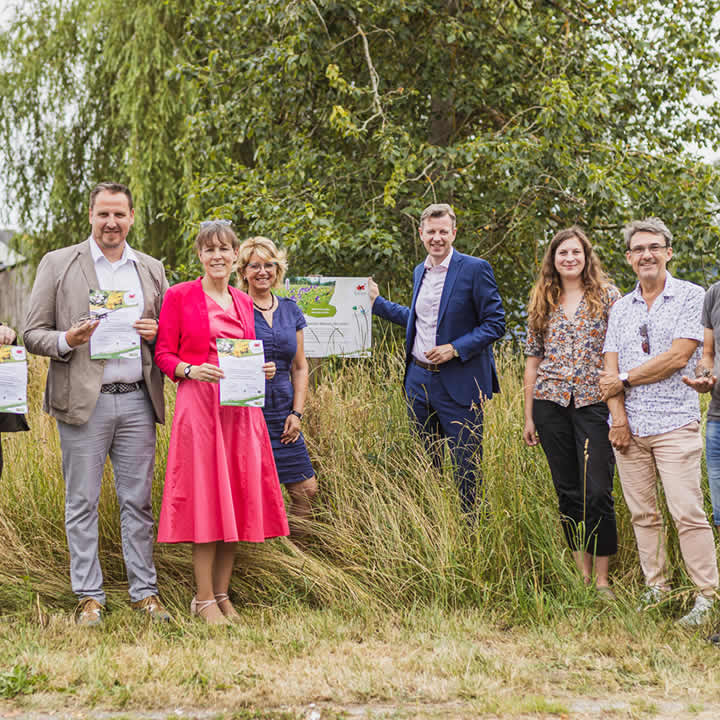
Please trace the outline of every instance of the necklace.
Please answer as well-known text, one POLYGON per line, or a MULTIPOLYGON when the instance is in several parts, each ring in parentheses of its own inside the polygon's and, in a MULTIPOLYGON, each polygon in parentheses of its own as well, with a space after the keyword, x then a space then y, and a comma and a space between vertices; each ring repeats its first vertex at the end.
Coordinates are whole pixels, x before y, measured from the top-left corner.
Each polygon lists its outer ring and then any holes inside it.
POLYGON ((262 307, 255 302, 253 299, 253 303, 254 307, 263 312, 265 312, 271 310, 274 306, 275 301, 275 297, 271 292, 271 299, 272 297, 271 303, 269 307, 262 307))

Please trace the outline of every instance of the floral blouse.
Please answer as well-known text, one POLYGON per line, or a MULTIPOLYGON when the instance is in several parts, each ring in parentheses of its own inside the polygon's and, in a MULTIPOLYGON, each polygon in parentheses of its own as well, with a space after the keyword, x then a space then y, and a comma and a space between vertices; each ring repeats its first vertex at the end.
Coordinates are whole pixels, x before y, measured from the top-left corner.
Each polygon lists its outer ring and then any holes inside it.
POLYGON ((543 358, 538 367, 537 378, 533 395, 535 399, 550 400, 567 408, 572 397, 576 408, 582 407, 601 402, 598 371, 602 368, 604 343, 610 308, 621 295, 617 288, 609 285, 603 299, 603 310, 600 316, 593 318, 583 296, 572 320, 568 319, 561 304, 551 315, 545 333, 541 336, 529 328, 525 348, 525 355, 543 358))

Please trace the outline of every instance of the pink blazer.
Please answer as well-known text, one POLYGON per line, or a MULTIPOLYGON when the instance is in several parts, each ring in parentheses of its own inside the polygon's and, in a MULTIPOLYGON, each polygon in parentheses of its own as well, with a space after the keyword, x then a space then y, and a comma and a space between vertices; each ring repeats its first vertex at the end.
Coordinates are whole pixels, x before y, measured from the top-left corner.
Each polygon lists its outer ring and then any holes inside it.
MULTIPOLYGON (((209 320, 206 305, 206 301, 200 278, 194 281, 180 283, 169 288, 165 294, 160 312, 158 333, 155 348, 155 363, 169 378, 177 382, 179 378, 175 377, 175 370, 180 361, 196 365, 208 361, 210 338, 209 320)), ((234 306, 246 329, 245 338, 255 339, 254 324, 254 313, 251 299, 247 294, 229 285, 228 289, 232 297, 234 306)))

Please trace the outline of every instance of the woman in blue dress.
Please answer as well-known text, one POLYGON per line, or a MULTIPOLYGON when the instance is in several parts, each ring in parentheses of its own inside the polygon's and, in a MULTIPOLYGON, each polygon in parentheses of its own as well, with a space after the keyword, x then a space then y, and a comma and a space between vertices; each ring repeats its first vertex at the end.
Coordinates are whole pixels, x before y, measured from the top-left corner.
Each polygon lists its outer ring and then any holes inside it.
POLYGON ((290 519, 291 536, 300 537, 306 534, 312 499, 317 491, 317 482, 301 430, 301 424, 308 385, 309 370, 304 351, 303 327, 307 324, 300 309, 293 300, 276 296, 271 290, 281 285, 287 266, 285 252, 279 250, 269 238, 251 237, 240 245, 238 259, 238 271, 241 289, 247 291, 253 301, 256 337, 264 342, 265 360, 276 362, 277 373, 272 380, 267 380, 264 412, 280 482, 285 485, 291 498, 290 519))

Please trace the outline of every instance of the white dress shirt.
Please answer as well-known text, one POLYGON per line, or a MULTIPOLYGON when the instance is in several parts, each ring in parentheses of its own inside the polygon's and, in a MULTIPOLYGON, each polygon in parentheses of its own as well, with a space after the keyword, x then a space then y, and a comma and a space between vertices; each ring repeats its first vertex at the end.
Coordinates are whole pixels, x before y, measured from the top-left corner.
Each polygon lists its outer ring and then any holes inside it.
MULTIPOLYGON (((138 298, 138 306, 141 310, 144 306, 144 299, 139 276, 135 264, 138 258, 126 242, 121 259, 112 264, 104 255, 94 239, 91 237, 88 239, 100 290, 119 290, 135 292, 138 298)), ((122 382, 127 383, 137 382, 143 378, 142 369, 142 358, 139 354, 138 358, 118 359, 110 359, 104 360, 103 384, 122 382)), ((58 336, 58 351, 63 355, 74 349, 68 345, 64 332, 58 336)))
POLYGON ((425 261, 425 271, 415 304, 416 324, 416 330, 412 353, 414 358, 424 363, 429 362, 425 354, 437 345, 436 338, 440 302, 449 266, 454 251, 452 247, 449 253, 439 265, 433 265, 429 254, 425 261))

